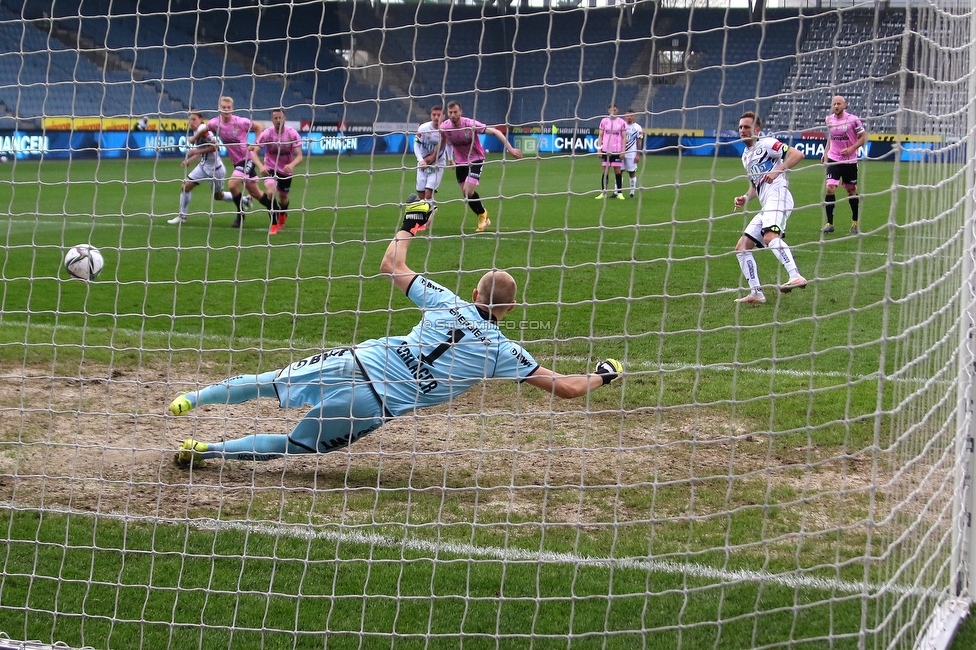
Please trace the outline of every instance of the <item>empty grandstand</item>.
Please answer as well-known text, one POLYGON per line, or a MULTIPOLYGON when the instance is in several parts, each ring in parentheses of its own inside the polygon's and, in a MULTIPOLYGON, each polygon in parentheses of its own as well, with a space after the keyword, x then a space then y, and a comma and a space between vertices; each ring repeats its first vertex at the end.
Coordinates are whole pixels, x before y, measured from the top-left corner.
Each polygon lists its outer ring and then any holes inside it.
POLYGON ((176 115, 193 108, 211 109, 221 94, 230 94, 260 117, 276 106, 288 107, 290 119, 324 122, 421 122, 429 105, 455 97, 483 121, 518 125, 557 122, 594 126, 610 101, 644 114, 647 128, 729 129, 742 110, 757 109, 779 130, 804 130, 820 125, 832 94, 845 94, 854 110, 867 117, 872 132, 893 131, 899 106, 898 84, 890 72, 901 56, 904 10, 855 10, 820 14, 806 10, 769 10, 760 22, 744 9, 659 9, 655 3, 565 11, 522 9, 507 15, 496 7, 464 5, 263 2, 239 7, 222 0, 40 2, 1 0, 0 13, 0 115, 7 123, 36 124, 44 117, 176 115))

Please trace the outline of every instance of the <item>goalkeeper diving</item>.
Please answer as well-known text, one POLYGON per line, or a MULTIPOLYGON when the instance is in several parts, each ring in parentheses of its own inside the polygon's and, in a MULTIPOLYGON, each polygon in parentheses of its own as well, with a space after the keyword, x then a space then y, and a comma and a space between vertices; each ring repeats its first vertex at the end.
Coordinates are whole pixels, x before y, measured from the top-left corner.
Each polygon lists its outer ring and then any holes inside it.
POLYGON ((423 312, 420 321, 408 334, 368 340, 353 346, 322 351, 275 371, 234 377, 194 392, 179 395, 169 407, 172 415, 183 415, 201 405, 236 404, 262 397, 275 398, 281 407, 312 407, 289 434, 261 433, 219 443, 184 440, 175 457, 176 465, 202 467, 207 459, 270 460, 293 454, 325 453, 348 446, 391 419, 448 402, 470 388, 488 379, 509 379, 530 384, 561 398, 579 398, 615 380, 622 372, 622 365, 612 358, 598 362, 592 374, 562 375, 540 365, 525 349, 502 334, 496 323, 515 308, 517 282, 505 271, 486 272, 473 291, 471 302, 465 301, 444 286, 411 270, 406 259, 412 238, 427 227, 437 208, 423 200, 406 205, 402 226, 386 250, 379 270, 423 312))

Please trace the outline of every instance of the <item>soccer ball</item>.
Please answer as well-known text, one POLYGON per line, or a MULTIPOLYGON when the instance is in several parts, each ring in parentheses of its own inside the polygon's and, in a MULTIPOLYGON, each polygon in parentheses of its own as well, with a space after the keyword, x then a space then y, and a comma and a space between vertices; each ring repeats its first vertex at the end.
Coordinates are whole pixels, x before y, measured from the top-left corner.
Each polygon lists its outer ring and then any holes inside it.
POLYGON ((104 266, 104 258, 98 249, 88 244, 79 244, 71 248, 65 256, 64 261, 65 267, 69 275, 74 278, 88 281, 97 278, 104 266))

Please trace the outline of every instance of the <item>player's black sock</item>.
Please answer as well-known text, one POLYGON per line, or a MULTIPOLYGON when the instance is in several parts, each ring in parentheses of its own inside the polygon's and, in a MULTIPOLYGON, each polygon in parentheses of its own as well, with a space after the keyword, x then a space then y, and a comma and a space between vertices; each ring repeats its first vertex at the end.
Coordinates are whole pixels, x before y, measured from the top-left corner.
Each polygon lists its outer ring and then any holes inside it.
POLYGON ((836 196, 832 194, 826 194, 825 197, 825 207, 827 222, 829 224, 833 224, 835 203, 836 196))
POLYGON ((615 176, 616 190, 619 194, 622 190, 622 174, 616 174, 615 176))
POLYGON ((859 218, 859 198, 856 196, 849 196, 849 202, 852 212, 852 220, 856 222, 859 218))
POLYGON ((272 209, 272 202, 270 198, 264 193, 258 200, 259 203, 267 209, 270 210, 272 209))
POLYGON ((269 215, 271 224, 278 224, 278 212, 280 208, 278 202, 274 199, 269 200, 269 215))
POLYGON ((480 195, 475 191, 469 198, 469 205, 472 210, 476 215, 480 215, 484 213, 485 209, 480 199, 480 195))
POLYGON ((242 195, 232 195, 233 202, 237 209, 239 216, 243 218, 244 212, 242 206, 242 199, 243 199, 242 195))

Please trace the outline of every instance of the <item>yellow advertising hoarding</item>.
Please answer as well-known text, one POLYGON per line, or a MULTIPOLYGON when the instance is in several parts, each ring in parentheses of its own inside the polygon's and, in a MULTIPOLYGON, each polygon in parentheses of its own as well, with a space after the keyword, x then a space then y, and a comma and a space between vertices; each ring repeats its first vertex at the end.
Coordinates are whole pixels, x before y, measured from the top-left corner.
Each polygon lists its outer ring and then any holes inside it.
POLYGON ((52 117, 43 119, 43 129, 51 131, 127 131, 131 130, 154 131, 186 131, 188 127, 188 120, 173 118, 116 118, 94 117, 52 117))

